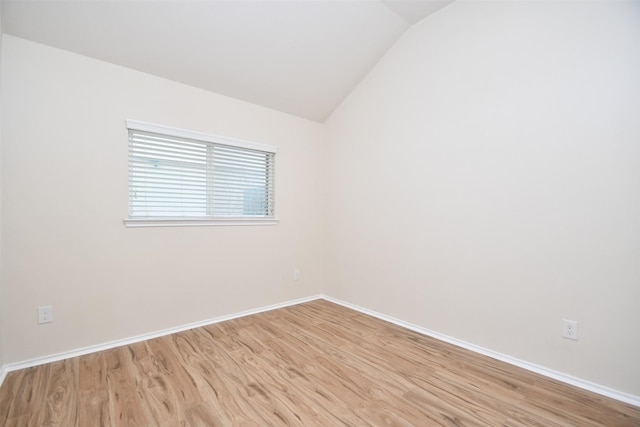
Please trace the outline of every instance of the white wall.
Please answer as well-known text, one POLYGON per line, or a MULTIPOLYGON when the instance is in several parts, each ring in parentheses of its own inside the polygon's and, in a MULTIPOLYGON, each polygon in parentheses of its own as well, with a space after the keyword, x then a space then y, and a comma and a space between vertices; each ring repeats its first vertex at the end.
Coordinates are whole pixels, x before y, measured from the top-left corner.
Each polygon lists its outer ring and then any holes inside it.
POLYGON ((480 346, 625 392, 640 395, 640 225, 640 2, 456 2, 411 28, 328 120, 327 179, 326 294, 480 346), (562 318, 579 320, 580 341, 575 342, 560 338, 562 318))
POLYGON ((0 385, 2 381, 3 351, 3 336, 4 338, 3 325, 4 301, 3 292, 4 284, 2 276, 2 183, 1 179, 2 173, 2 125, 2 63, 3 59, 2 52, 2 43, 3 39, 2 26, 2 16, 1 12, 2 8, 1 4, 2 0, 0 0, 0 385))
POLYGON ((5 35, 2 53, 3 102, 2 181, 4 316, 7 330, 3 360, 5 364, 89 346, 320 293, 322 282, 322 163, 323 127, 319 124, 106 63, 5 35), (121 221, 127 214, 127 134, 124 121, 129 118, 275 145, 280 149, 276 158, 276 208, 280 223, 276 226, 240 226, 126 229, 121 221), (38 305, 53 304, 54 323, 38 326, 35 319, 38 305), (303 280, 293 283, 292 269, 301 268, 303 280))

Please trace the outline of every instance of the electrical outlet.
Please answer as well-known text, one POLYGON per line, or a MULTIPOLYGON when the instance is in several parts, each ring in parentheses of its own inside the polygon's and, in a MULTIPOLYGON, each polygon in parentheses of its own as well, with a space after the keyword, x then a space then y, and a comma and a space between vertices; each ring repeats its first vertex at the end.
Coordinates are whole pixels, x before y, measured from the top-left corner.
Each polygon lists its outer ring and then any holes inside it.
POLYGON ((38 307, 38 323, 40 324, 53 322, 53 315, 52 306, 40 306, 42 307, 38 307))
POLYGON ((572 320, 562 319, 562 337, 578 341, 578 322, 572 320))
POLYGON ((301 271, 298 269, 297 269, 293 271, 293 280, 295 281, 299 281, 301 278, 301 271))

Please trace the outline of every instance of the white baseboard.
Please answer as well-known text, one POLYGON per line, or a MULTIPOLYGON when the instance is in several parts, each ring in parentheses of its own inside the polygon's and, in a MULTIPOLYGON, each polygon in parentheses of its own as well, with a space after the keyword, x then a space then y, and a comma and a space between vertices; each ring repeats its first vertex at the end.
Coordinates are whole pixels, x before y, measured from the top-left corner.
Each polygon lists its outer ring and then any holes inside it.
POLYGON ((41 365, 79 356, 110 349, 180 332, 225 321, 273 310, 307 302, 323 298, 321 294, 311 296, 275 304, 254 309, 247 310, 202 321, 187 324, 150 333, 87 347, 37 358, 27 360, 20 362, 6 364, 0 367, 0 386, 9 372, 41 365))
POLYGON ((0 366, 0 386, 1 386, 8 372, 5 367, 6 366, 0 366))
POLYGON ((321 294, 316 295, 271 305, 183 325, 150 333, 56 354, 15 363, 11 363, 0 367, 0 387, 9 372, 53 362, 143 341, 191 329, 290 306, 319 299, 323 299, 411 330, 472 351, 525 369, 562 382, 605 396, 636 406, 640 408, 640 397, 581 379, 478 346, 404 321, 348 302, 321 294))
POLYGON ((435 338, 440 340, 472 351, 528 370, 539 374, 595 393, 621 401, 635 406, 640 407, 640 397, 604 386, 559 372, 500 353, 433 331, 372 310, 331 297, 324 295, 321 297, 326 300, 397 325, 421 334, 435 338))

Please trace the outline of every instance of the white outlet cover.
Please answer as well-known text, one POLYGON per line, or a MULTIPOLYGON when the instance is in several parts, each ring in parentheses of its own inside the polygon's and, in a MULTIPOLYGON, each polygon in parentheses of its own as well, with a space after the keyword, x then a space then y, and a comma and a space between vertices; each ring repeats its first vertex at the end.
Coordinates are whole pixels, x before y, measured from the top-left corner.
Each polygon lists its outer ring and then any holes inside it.
POLYGON ((562 337, 573 340, 578 340, 578 322, 573 320, 562 319, 562 337))
POLYGON ((40 324, 49 323, 53 322, 53 317, 52 306, 40 306, 42 307, 38 307, 38 323, 40 324))

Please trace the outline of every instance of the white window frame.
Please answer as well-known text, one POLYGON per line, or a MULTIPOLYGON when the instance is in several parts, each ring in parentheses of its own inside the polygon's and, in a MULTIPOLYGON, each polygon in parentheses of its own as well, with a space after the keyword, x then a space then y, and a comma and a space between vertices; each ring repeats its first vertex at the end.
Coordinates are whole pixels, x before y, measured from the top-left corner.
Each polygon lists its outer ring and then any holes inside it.
MULTIPOLYGON (((242 217, 203 216, 155 217, 133 217, 129 216, 123 220, 126 227, 164 227, 197 226, 236 225, 276 225, 278 221, 274 211, 273 216, 265 217, 254 217, 250 216, 242 217)), ((277 147, 270 145, 236 139, 215 135, 134 120, 126 120, 127 131, 132 130, 154 133, 174 137, 182 138, 228 146, 272 153, 277 153, 277 147)), ((128 191, 128 202, 130 196, 128 191)), ((271 196, 275 198, 275 193, 271 196)))

